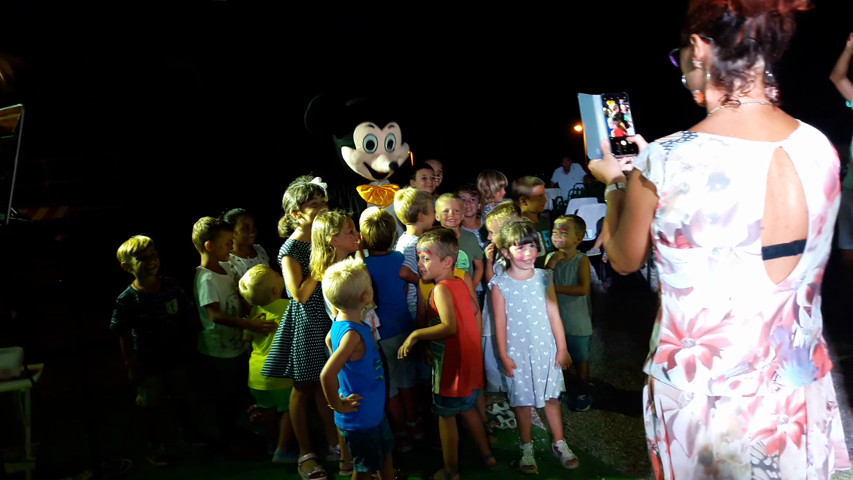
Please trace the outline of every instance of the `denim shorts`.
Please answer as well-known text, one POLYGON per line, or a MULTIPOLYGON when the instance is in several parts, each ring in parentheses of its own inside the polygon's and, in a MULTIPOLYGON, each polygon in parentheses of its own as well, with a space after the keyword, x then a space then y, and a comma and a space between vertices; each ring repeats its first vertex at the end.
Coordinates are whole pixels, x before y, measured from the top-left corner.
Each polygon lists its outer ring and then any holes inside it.
POLYGON ((433 393, 433 411, 438 415, 442 417, 451 417, 457 415, 474 407, 481 389, 476 389, 467 397, 448 397, 433 393))
POLYGON ((584 336, 566 335, 567 348, 573 364, 578 364, 588 362, 590 355, 590 336, 584 336))
POLYGON ((363 473, 372 473, 380 471, 384 468, 385 457, 391 453, 394 447, 395 441, 387 420, 384 416, 382 420, 376 427, 360 430, 338 430, 349 448, 353 458, 354 470, 363 473))

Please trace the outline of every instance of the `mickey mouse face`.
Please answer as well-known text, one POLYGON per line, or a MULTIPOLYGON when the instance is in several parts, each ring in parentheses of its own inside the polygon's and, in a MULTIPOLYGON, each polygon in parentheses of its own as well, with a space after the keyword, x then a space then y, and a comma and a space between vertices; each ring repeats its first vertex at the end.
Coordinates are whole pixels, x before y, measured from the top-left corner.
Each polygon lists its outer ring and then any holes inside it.
POLYGON ((409 146, 402 141, 401 129, 397 123, 392 122, 381 128, 373 122, 364 122, 357 125, 353 131, 353 143, 355 148, 345 146, 341 146, 341 155, 346 164, 355 172, 361 176, 373 181, 386 179, 406 160, 409 150, 409 146))

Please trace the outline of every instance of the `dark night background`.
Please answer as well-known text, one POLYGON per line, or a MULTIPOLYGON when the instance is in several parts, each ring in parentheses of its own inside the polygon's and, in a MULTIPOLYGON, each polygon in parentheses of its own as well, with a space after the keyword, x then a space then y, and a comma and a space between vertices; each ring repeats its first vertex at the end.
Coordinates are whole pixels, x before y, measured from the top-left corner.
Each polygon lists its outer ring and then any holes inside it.
MULTIPOLYGON (((115 337, 107 329, 115 297, 132 281, 115 260, 116 248, 131 235, 143 233, 157 241, 162 273, 179 278, 190 291, 199 256, 190 242, 192 224, 200 217, 238 206, 255 212, 260 242, 273 257, 282 243, 276 234, 282 192, 294 177, 314 171, 332 184, 358 181, 337 158, 328 139, 309 136, 303 124, 304 109, 315 95, 325 92, 389 97, 403 104, 402 133, 417 159, 436 157, 444 161, 445 183, 471 182, 483 168, 499 168, 511 179, 528 173, 548 178, 564 153, 583 160, 582 138, 570 129, 579 119, 576 94, 626 91, 631 98, 637 130, 650 140, 693 125, 705 115, 679 81, 680 73, 666 57, 677 46, 686 1, 563 2, 558 6, 528 2, 467 4, 413 3, 348 5, 347 11, 317 2, 242 2, 236 1, 67 3, 50 5, 24 0, 0 0, 0 57, 13 65, 14 88, 0 89, 0 107, 23 103, 26 111, 13 205, 16 209, 69 206, 62 219, 0 225, 0 248, 4 255, 0 301, 0 346, 24 345, 28 361, 46 363, 41 412, 54 412, 63 428, 36 428, 43 452, 65 474, 80 462, 79 447, 90 442, 92 463, 122 447, 121 442, 98 441, 103 408, 118 410, 127 384, 115 337)), ((785 111, 825 132, 846 160, 853 129, 853 116, 827 77, 853 27, 852 0, 814 0, 815 8, 798 15, 798 32, 777 71, 785 111)), ((638 303, 619 296, 613 325, 645 351, 652 317, 637 318, 638 303)), ((849 284, 825 282, 839 315, 832 318, 849 318, 849 284)), ((847 386, 853 368, 847 354, 847 386)), ((11 431, 0 416, 0 432, 11 431)), ((849 331, 843 321, 835 331, 849 331)))
MULTIPOLYGON (((127 279, 114 262, 114 250, 130 235, 142 232, 152 236, 161 247, 165 272, 189 277, 198 257, 190 243, 191 226, 197 218, 240 205, 256 213, 260 242, 273 254, 281 243, 274 233, 283 191, 295 176, 313 171, 332 183, 357 181, 335 156, 327 140, 310 136, 301 122, 306 105, 318 93, 382 94, 403 103, 403 134, 418 159, 437 157, 444 161, 446 183, 473 181, 480 169, 499 168, 510 178, 535 173, 548 179, 563 152, 583 159, 582 138, 569 129, 579 119, 576 94, 626 91, 631 96, 637 129, 650 140, 693 124, 703 116, 679 81, 680 73, 667 60, 668 51, 677 46, 685 2, 566 2, 560 7, 524 4, 483 8, 440 5, 350 6, 349 12, 319 5, 217 1, 165 4, 117 1, 107 6, 76 3, 50 7, 33 2, 7 1, 0 6, 0 50, 15 67, 15 88, 0 93, 0 107, 22 102, 27 109, 14 203, 15 208, 70 205, 61 233, 42 225, 35 233, 63 266, 69 257, 87 258, 87 275, 104 284, 103 302, 109 304, 127 279)), ((850 30, 850 1, 817 0, 813 9, 800 14, 794 43, 777 70, 784 106, 789 113, 822 129, 846 156, 853 124, 853 116, 827 78, 850 30)), ((63 267, 63 279, 81 273, 72 268, 63 267)))

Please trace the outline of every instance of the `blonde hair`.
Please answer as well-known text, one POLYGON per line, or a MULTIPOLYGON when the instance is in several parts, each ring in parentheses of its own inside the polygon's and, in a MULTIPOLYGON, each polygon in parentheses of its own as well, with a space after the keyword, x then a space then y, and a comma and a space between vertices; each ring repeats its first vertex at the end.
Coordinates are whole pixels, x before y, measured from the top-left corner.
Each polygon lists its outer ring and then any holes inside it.
POLYGON ((498 233, 508 221, 520 218, 520 215, 517 207, 514 202, 509 201, 505 201, 496 206, 486 214, 484 221, 487 231, 490 222, 496 223, 498 233))
POLYGON ((418 214, 427 214, 430 206, 433 202, 432 194, 426 191, 417 189, 410 187, 406 187, 396 192, 394 199, 394 208, 397 216, 404 225, 412 225, 416 223, 418 218, 418 214))
POLYGON ((386 251, 390 250, 396 237, 396 221, 392 215, 386 210, 376 207, 369 207, 363 211, 360 217, 359 226, 360 233, 366 248, 370 250, 381 251, 386 251))
POLYGON ((428 248, 435 245, 441 261, 448 256, 451 257, 454 265, 456 264, 459 250, 458 240, 454 232, 450 229, 442 227, 436 227, 426 232, 418 238, 417 249, 428 248))
POLYGON ((336 249, 330 243, 332 238, 340 233, 351 219, 348 213, 342 210, 337 209, 324 212, 316 216, 312 224, 311 239, 311 248, 309 264, 309 268, 312 278, 319 281, 321 280, 327 268, 335 263, 336 249))
POLYGON ((462 203, 462 198, 456 193, 445 193, 439 196, 435 201, 435 205, 437 205, 441 202, 446 202, 452 200, 458 201, 458 202, 462 203))
POLYGON ((199 253, 205 253, 205 243, 209 241, 214 241, 219 233, 223 231, 233 231, 232 227, 217 218, 209 217, 201 217, 193 226, 192 239, 194 245, 199 253))
POLYGON ((131 259, 136 257, 140 253, 146 249, 154 246, 153 240, 149 237, 142 235, 136 235, 131 237, 120 245, 117 251, 116 257, 120 263, 129 263, 131 259))
POLYGON ((517 201, 522 197, 530 197, 535 187, 540 186, 545 186, 545 182, 541 178, 533 176, 524 176, 513 181, 512 186, 512 197, 517 201))
POLYGON ((298 226, 291 212, 300 210, 302 205, 312 199, 316 195, 320 195, 325 201, 329 201, 324 183, 314 183, 315 178, 307 175, 296 178, 288 187, 283 196, 282 201, 283 216, 279 219, 278 230, 280 238, 288 238, 298 226))
POLYGON ((536 228, 533 222, 526 218, 512 219, 502 227, 497 239, 496 244, 499 248, 506 249, 512 246, 518 246, 532 243, 536 245, 536 240, 538 235, 536 228))
POLYGON ((330 266, 325 272, 322 278, 322 291, 329 303, 340 310, 353 310, 362 306, 362 294, 372 290, 372 281, 364 263, 361 259, 353 257, 345 259, 330 266))
POLYGON ((240 279, 238 283, 240 295, 251 305, 267 305, 275 300, 273 297, 272 286, 269 281, 274 273, 272 269, 268 266, 263 264, 258 264, 249 269, 240 279))
POLYGON ((563 215, 557 218, 553 223, 556 228, 557 223, 558 224, 566 223, 570 224, 575 235, 579 240, 583 238, 585 234, 586 229, 586 225, 584 219, 577 215, 571 214, 569 215, 563 215))
POLYGON ((507 177, 502 172, 495 170, 488 169, 481 171, 476 180, 476 185, 480 195, 481 201, 484 205, 492 204, 495 200, 495 196, 499 190, 506 187, 508 183, 507 177))

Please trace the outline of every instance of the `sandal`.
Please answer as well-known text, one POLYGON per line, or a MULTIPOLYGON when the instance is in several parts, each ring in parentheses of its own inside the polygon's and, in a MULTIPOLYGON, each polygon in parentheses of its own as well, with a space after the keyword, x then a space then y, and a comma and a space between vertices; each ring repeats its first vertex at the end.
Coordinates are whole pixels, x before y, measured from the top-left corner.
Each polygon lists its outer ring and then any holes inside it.
POLYGON ((568 469, 573 469, 579 467, 579 461, 575 454, 574 454, 563 439, 555 443, 552 443, 552 452, 556 458, 558 458, 563 468, 568 469))
POLYGON ((459 480, 460 478, 458 471, 453 472, 449 472, 443 468, 442 468, 433 475, 432 480, 459 480))
POLYGON ((497 415, 488 423, 494 428, 504 430, 509 429, 513 429, 517 428, 517 422, 515 417, 510 417, 501 415, 497 415))
POLYGON ((315 453, 311 452, 300 457, 297 461, 297 470, 299 475, 302 480, 326 480, 327 478, 325 470, 322 465, 321 466, 317 460, 317 456, 315 453), (302 464, 314 460, 314 467, 307 471, 303 470, 302 464))
POLYGON ((498 466, 497 461, 492 453, 487 455, 482 455, 484 465, 488 471, 492 472, 496 471, 498 466))
POLYGON ((525 443, 521 444, 521 451, 522 455, 519 464, 519 470, 525 474, 538 474, 538 467, 536 463, 533 451, 533 442, 529 443, 525 443))
POLYGON ((340 460, 338 463, 339 470, 337 475, 343 477, 352 477, 354 470, 354 464, 352 460, 340 460))

